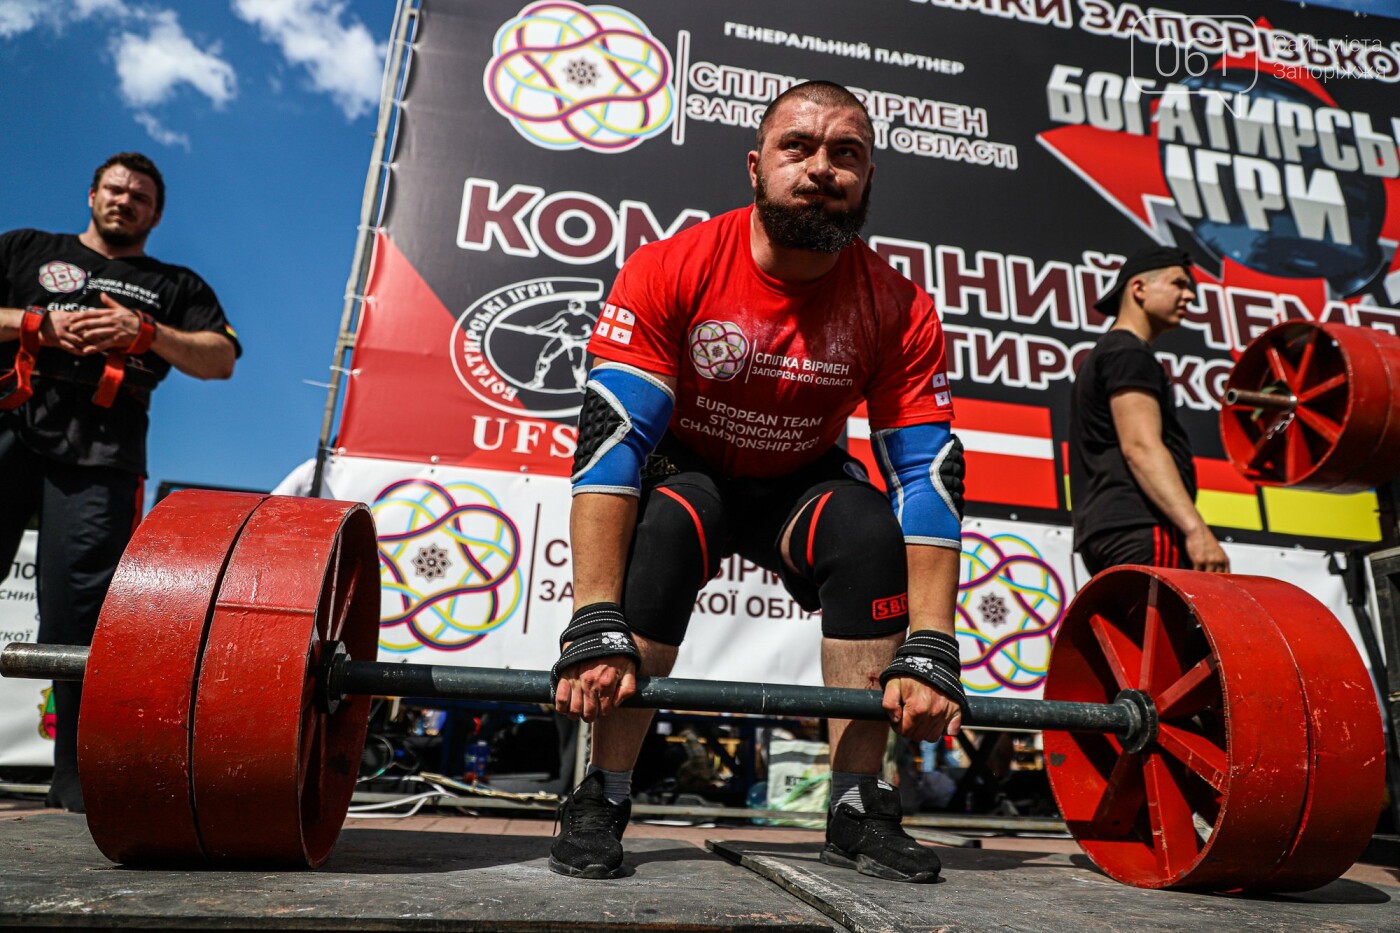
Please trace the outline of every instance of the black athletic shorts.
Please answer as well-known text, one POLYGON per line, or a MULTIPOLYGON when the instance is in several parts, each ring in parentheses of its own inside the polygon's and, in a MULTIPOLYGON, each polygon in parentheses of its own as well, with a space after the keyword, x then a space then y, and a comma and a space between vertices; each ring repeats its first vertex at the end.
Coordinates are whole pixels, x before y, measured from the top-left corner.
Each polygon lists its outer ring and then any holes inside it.
POLYGON ((1095 534, 1077 547, 1090 574, 1096 574, 1109 567, 1127 564, 1135 564, 1169 568, 1191 569, 1192 563, 1185 551, 1184 536, 1176 527, 1154 525, 1125 529, 1113 529, 1095 534))
POLYGON ((645 465, 639 515, 641 519, 629 562, 624 602, 630 624, 643 635, 666 644, 680 644, 688 624, 696 594, 707 578, 691 571, 675 572, 675 557, 667 539, 672 529, 659 525, 656 540, 650 540, 649 505, 652 499, 669 491, 689 500, 701 495, 709 502, 718 501, 726 531, 723 540, 705 540, 704 546, 712 574, 721 560, 735 553, 764 569, 777 574, 795 601, 808 612, 822 608, 817 584, 790 570, 782 559, 780 546, 783 532, 804 506, 824 493, 843 485, 870 485, 865 468, 838 445, 812 463, 790 474, 768 478, 728 478, 711 471, 696 454, 667 434, 645 465))

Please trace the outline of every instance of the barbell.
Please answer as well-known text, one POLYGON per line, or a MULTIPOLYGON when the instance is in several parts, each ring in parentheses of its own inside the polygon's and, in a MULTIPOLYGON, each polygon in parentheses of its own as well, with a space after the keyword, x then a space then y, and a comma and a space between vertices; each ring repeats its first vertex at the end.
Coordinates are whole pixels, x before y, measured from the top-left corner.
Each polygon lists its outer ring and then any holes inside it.
MULTIPOLYGON (((317 866, 328 857, 344 822, 356 779, 372 694, 552 703, 546 672, 377 663, 378 560, 373 521, 363 504, 189 490, 168 496, 142 522, 117 568, 91 647, 12 644, 0 656, 4 676, 84 680, 77 750, 90 832, 102 853, 118 863, 317 866)), ((1366 669, 1338 621, 1320 603, 1290 584, 1262 578, 1124 566, 1097 575, 1067 608, 1050 664, 1044 701, 972 696, 965 722, 969 727, 1042 728, 1051 787, 1071 832, 1092 860, 1110 876, 1136 886, 1206 889, 1296 890, 1325 885, 1350 867, 1368 841, 1381 806, 1384 761, 1380 716, 1366 669)), ((705 711, 886 720, 876 691, 642 677, 632 705, 705 711)))
POLYGON ((1275 325, 1248 344, 1233 368, 1222 397, 1221 434, 1226 455, 1243 478, 1260 485, 1289 486, 1338 493, 1356 492, 1382 485, 1400 472, 1400 414, 1395 403, 1400 396, 1400 337, 1373 329, 1342 324, 1296 320, 1275 325))

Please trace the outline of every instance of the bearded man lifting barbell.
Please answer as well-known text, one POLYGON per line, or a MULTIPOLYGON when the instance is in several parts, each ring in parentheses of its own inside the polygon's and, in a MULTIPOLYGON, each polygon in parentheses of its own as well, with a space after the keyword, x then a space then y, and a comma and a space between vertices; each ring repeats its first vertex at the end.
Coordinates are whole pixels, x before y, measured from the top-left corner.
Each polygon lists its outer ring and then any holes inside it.
MULTIPOLYGON (((636 251, 619 274, 588 348, 597 360, 586 385, 573 478, 571 529, 576 608, 554 670, 557 708, 595 724, 590 772, 564 802, 550 864, 556 872, 586 878, 616 877, 624 871, 621 838, 629 816, 631 771, 652 716, 651 710, 617 708, 635 692, 636 675, 665 675, 674 664, 697 592, 735 552, 777 574, 798 604, 823 613, 822 665, 828 686, 881 687, 892 727, 911 740, 932 740, 958 729, 965 706, 953 620, 959 561, 963 470, 961 446, 948 427, 953 415, 941 326, 932 300, 858 239, 871 196, 873 134, 861 101, 840 85, 809 81, 781 94, 766 110, 747 164, 756 202, 636 251), (869 483, 864 469, 837 444, 849 414, 865 400, 890 500, 869 483)), ((823 860, 894 880, 928 882, 938 877, 939 858, 902 831, 897 791, 877 779, 889 731, 885 723, 832 721, 832 805, 823 860)))

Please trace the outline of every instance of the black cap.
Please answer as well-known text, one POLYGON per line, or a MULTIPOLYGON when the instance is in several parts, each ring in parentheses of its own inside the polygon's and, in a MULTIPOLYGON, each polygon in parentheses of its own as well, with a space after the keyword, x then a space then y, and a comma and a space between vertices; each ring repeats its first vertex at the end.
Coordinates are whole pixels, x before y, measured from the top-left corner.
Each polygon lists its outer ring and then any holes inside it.
POLYGON ((1118 312, 1121 296, 1126 285, 1134 276, 1153 270, 1178 266, 1184 266, 1194 285, 1195 280, 1191 273, 1192 260, 1188 253, 1179 249, 1159 246, 1154 246, 1134 252, 1126 258, 1111 289, 1094 304, 1095 309, 1105 316, 1115 316, 1118 312))

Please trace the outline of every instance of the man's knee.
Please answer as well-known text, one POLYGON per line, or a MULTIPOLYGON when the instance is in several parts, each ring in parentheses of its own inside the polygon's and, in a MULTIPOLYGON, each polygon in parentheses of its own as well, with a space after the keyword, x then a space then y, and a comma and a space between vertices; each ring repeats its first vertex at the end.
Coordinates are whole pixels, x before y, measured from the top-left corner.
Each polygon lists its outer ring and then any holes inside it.
POLYGON ((648 494, 633 542, 625 585, 623 608, 633 632, 674 650, 684 638, 697 593, 719 569, 727 538, 723 503, 716 488, 700 483, 674 483, 653 488, 648 494))
POLYGON ((823 613, 823 634, 829 638, 860 639, 881 638, 904 632, 908 628, 907 561, 902 531, 883 494, 868 485, 842 484, 817 495, 794 521, 786 555, 804 586, 814 591, 823 613))

